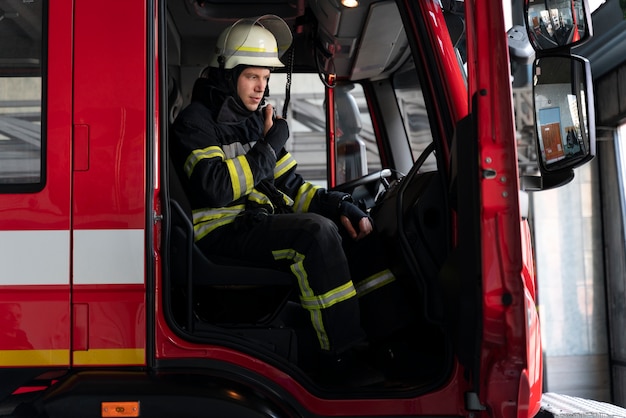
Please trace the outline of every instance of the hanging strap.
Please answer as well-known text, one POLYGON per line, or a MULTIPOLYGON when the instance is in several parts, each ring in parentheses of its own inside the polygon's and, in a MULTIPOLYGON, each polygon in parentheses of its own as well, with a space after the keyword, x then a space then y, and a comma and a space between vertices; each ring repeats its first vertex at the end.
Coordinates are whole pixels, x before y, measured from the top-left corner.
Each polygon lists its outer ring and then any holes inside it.
POLYGON ((291 88, 292 76, 294 61, 294 54, 295 48, 292 46, 289 51, 288 57, 286 83, 285 99, 282 111, 282 118, 287 119, 288 107, 290 100, 290 92, 291 88))

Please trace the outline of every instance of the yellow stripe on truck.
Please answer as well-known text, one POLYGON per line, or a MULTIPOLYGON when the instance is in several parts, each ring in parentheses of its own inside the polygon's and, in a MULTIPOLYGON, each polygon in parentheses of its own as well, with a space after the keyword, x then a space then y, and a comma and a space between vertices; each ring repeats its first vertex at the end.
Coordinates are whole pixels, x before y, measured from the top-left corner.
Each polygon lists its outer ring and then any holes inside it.
POLYGON ((43 350, 0 350, 0 367, 5 366, 53 366, 57 365, 62 366, 67 366, 69 363, 69 359, 70 353, 69 349, 55 349, 43 350))
POLYGON ((73 366, 94 365, 145 365, 145 350, 142 348, 128 348, 126 349, 91 349, 83 351, 77 351, 73 352, 73 366))
MULTIPOLYGON (((70 362, 70 350, 66 349, 58 349, 40 350, 0 350, 0 367, 6 366, 10 367, 21 366, 67 366, 70 362)), ((145 365, 145 350, 142 348, 129 348, 127 349, 92 349, 84 351, 75 351, 73 354, 73 364, 77 366, 90 365, 145 365)))

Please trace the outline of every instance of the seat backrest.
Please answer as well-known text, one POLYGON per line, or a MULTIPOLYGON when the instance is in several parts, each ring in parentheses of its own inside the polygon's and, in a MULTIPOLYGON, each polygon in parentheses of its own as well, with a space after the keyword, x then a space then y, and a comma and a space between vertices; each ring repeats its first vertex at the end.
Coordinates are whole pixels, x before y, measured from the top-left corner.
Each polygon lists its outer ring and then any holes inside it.
POLYGON ((183 105, 183 99, 180 90, 176 81, 174 77, 170 76, 168 80, 168 106, 169 110, 168 114, 168 118, 170 125, 174 122, 183 105))

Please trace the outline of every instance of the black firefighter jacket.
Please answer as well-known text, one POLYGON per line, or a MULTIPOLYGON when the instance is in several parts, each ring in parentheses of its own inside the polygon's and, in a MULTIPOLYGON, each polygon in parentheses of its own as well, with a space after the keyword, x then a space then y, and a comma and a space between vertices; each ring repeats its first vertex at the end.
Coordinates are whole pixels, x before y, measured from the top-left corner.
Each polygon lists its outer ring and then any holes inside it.
POLYGON ((173 125, 170 146, 172 158, 179 172, 186 177, 187 191, 192 209, 196 242, 222 225, 230 224, 244 211, 265 211, 269 214, 291 212, 314 212, 337 221, 340 202, 351 197, 345 193, 329 191, 306 181, 296 172, 297 161, 283 148, 277 156, 272 148, 263 139, 263 117, 260 110, 251 112, 238 103, 236 99, 213 87, 207 79, 201 79, 195 84, 193 102, 180 113, 173 125))

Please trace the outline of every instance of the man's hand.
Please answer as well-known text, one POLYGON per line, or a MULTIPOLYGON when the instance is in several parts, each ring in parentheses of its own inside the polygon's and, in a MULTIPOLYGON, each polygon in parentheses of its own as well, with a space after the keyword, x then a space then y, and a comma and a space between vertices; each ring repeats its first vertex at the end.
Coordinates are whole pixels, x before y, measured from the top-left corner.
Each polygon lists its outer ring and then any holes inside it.
POLYGON ((289 136, 289 129, 286 120, 280 117, 273 118, 273 110, 272 105, 268 104, 263 110, 265 117, 264 125, 265 133, 265 140, 273 149, 276 155, 278 155, 285 144, 289 136))
POLYGON ((367 214, 360 209, 359 207, 348 201, 342 201, 340 208, 340 221, 352 239, 359 240, 363 238, 373 231, 373 227, 371 221, 367 214))
POLYGON ((267 135, 268 131, 272 128, 273 124, 273 114, 274 112, 273 107, 270 103, 264 108, 262 109, 264 118, 264 136, 267 135))
POLYGON ((373 229, 370 219, 367 217, 361 218, 358 224, 358 233, 352 224, 350 220, 347 216, 343 215, 340 218, 341 223, 344 227, 348 233, 351 238, 355 240, 359 240, 363 238, 371 233, 373 229))

